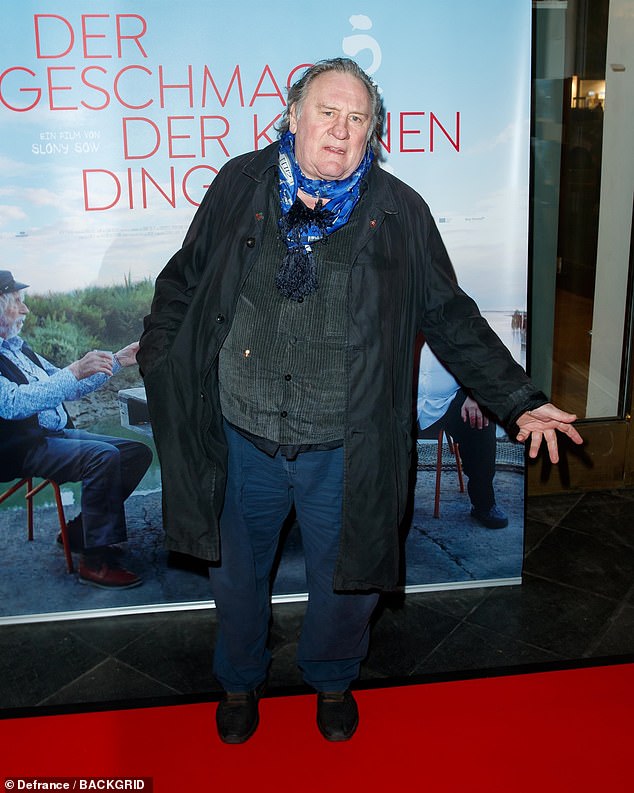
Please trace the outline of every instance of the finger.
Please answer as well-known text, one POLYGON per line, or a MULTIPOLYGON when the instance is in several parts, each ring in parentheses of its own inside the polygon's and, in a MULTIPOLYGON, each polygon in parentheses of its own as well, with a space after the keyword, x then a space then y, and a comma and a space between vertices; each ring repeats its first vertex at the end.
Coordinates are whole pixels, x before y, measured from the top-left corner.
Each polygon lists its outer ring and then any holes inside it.
POLYGON ((572 441, 576 444, 583 444, 583 438, 576 429, 576 428, 571 425, 566 424, 564 429, 563 427, 561 431, 565 433, 571 441, 572 441))
POLYGON ((85 356, 86 360, 93 366, 100 366, 107 365, 111 360, 111 354, 100 351, 94 350, 89 353, 85 356))
POLYGON ((529 451, 529 457, 534 458, 538 456, 539 451, 542 441, 543 436, 541 431, 533 431, 531 434, 531 439, 529 451))
POLYGON ((545 433, 545 437, 547 445, 549 457, 552 463, 555 464, 558 462, 559 458, 558 449, 558 445, 556 433, 554 430, 550 430, 545 433))
POLYGON ((106 353, 97 353, 94 357, 92 363, 92 368, 95 373, 102 373, 110 375, 112 374, 112 357, 106 353))

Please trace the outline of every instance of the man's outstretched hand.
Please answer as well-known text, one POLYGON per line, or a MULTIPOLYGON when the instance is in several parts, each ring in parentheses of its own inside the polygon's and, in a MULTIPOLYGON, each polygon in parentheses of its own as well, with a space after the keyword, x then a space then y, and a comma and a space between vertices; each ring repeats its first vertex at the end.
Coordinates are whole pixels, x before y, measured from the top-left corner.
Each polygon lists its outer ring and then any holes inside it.
POLYGON ((80 380, 98 373, 104 374, 108 376, 112 376, 112 370, 113 358, 112 353, 106 351, 92 350, 84 355, 82 358, 70 364, 68 368, 73 374, 77 380, 80 380))
POLYGON ((558 431, 568 436, 570 440, 579 445, 583 443, 583 439, 573 425, 576 416, 561 410, 549 402, 537 408, 523 413, 517 420, 519 431, 516 437, 520 443, 530 439, 529 457, 533 458, 537 457, 542 441, 546 441, 550 461, 555 464, 559 461, 557 434, 558 431))
MULTIPOLYGON (((111 352, 98 350, 92 350, 84 355, 82 358, 70 364, 68 368, 78 380, 80 380, 98 373, 104 374, 109 377, 113 374, 113 365, 114 357, 111 352)), ((115 355, 121 367, 127 367, 136 364, 136 357, 139 347, 139 342, 136 341, 119 350, 115 355)))
POLYGON ((116 356, 121 366, 124 367, 131 366, 136 364, 136 355, 139 349, 139 342, 137 341, 128 345, 117 352, 116 356))

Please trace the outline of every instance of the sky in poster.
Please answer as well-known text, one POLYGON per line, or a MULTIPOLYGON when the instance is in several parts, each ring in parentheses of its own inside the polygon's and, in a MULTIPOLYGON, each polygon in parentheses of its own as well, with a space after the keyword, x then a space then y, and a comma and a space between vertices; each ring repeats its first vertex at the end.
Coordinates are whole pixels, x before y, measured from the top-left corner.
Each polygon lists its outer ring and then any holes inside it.
POLYGON ((296 68, 324 57, 354 56, 380 85, 390 117, 390 152, 383 165, 418 190, 430 204, 463 285, 486 310, 525 308, 526 281, 530 48, 530 4, 524 0, 461 0, 396 2, 324 0, 317 5, 279 0, 272 5, 253 1, 172 0, 25 0, 5 5, 0 50, 0 234, 2 245, 1 267, 10 269, 39 293, 155 276, 178 245, 213 174, 229 157, 265 144, 275 135, 269 126, 282 110, 286 80, 296 68), (191 65, 192 91, 184 88, 191 65), (241 83, 230 82, 238 66, 241 83), (219 92, 204 77, 206 67, 219 92), (161 80, 166 86, 161 108, 161 80))

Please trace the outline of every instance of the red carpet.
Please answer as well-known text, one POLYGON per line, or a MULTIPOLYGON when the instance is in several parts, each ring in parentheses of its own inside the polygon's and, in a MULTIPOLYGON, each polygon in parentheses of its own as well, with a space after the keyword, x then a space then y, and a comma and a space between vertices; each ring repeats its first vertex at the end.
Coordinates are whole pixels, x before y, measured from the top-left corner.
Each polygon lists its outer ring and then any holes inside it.
MULTIPOLYGON (((632 793, 634 789, 634 663, 591 668, 372 690, 356 692, 362 716, 357 735, 347 744, 329 744, 321 738, 314 723, 314 697, 303 696, 264 699, 261 704, 261 725, 255 736, 243 746, 221 745, 214 730, 214 703, 4 720, 0 722, 0 788, 12 789, 4 780, 16 778, 14 789, 35 790, 17 779, 36 778, 39 785, 49 777, 109 777, 152 778, 155 793, 226 790, 234 792, 325 793, 395 791, 494 793, 554 792, 561 793, 632 793)), ((110 789, 102 779, 83 789, 110 789)), ((71 779, 78 791, 81 783, 71 779)))

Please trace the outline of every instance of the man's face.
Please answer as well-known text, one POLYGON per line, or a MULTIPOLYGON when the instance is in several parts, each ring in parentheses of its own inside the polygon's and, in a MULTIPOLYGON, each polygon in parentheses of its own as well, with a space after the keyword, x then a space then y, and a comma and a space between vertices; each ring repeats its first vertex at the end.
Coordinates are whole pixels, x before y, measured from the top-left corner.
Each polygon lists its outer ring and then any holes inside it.
POLYGON ((14 292, 9 295, 9 299, 0 315, 0 337, 7 339, 20 334, 26 315, 30 312, 24 301, 22 292, 14 292))
POLYGON ((289 129, 295 136, 295 156, 303 174, 309 179, 341 180, 351 175, 364 157, 368 140, 372 109, 370 97, 364 84, 357 78, 351 75, 330 70, 318 76, 311 82, 298 117, 296 105, 289 109, 289 129))

